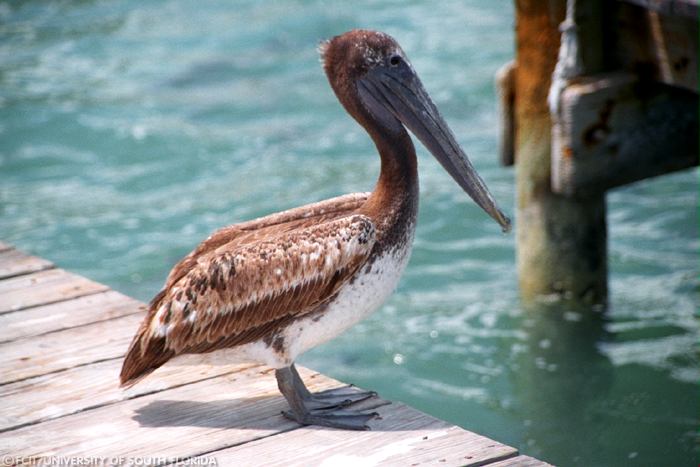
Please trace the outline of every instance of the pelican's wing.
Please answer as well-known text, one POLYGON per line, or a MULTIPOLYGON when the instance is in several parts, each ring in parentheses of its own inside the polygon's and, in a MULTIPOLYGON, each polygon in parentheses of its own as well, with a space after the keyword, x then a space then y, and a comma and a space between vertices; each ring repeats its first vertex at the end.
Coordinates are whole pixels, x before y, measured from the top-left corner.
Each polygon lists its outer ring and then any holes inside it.
POLYGON ((367 260, 375 242, 375 229, 371 219, 362 215, 353 215, 232 248, 220 247, 198 258, 195 265, 158 295, 154 300, 127 353, 121 373, 122 386, 132 384, 177 354, 207 352, 255 341, 301 316, 314 310, 332 298, 367 260))
POLYGON ((307 225, 318 224, 349 215, 365 203, 371 193, 353 193, 306 205, 222 228, 216 231, 173 267, 167 279, 165 288, 169 288, 189 271, 196 264, 197 259, 223 246, 229 249, 234 247, 256 242, 262 239, 292 231, 307 225))

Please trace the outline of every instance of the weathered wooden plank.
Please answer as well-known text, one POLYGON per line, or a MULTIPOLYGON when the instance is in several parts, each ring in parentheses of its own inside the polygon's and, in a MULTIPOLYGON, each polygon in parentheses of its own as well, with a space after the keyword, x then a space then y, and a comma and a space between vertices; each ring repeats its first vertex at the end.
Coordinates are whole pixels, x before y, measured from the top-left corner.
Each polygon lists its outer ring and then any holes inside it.
MULTIPOLYGON (((605 303, 607 296, 606 273, 606 239, 605 198, 603 193, 587 198, 568 198, 551 192, 551 118, 547 100, 560 43, 559 25, 564 18, 565 0, 521 0, 516 3, 517 76, 515 93, 516 105, 516 151, 517 219, 518 277, 523 301, 532 303, 543 297, 592 304, 605 303)), ((595 58, 590 52, 588 58, 595 58)))
POLYGON ((16 276, 49 269, 54 267, 53 263, 47 260, 34 256, 27 255, 20 251, 13 249, 0 250, 0 279, 4 279, 16 276))
POLYGON ((546 467, 552 465, 547 463, 531 457, 522 455, 521 455, 504 460, 493 463, 487 465, 490 467, 546 467))
POLYGON ((329 465, 423 465, 466 466, 483 465, 493 461, 517 455, 516 449, 510 447, 428 416, 405 405, 395 403, 377 409, 383 419, 370 421, 371 431, 356 432, 326 429, 319 427, 304 427, 285 434, 266 438, 205 455, 215 458, 219 465, 247 465, 286 466, 329 465))
POLYGON ((119 358, 89 365, 72 368, 62 372, 54 373, 0 386, 0 432, 68 415, 89 409, 195 382, 228 373, 240 372, 253 367, 253 364, 228 364, 219 356, 214 354, 184 356, 171 362, 160 368, 136 385, 126 390, 119 388, 118 377, 122 362, 119 358))
MULTIPOLYGON (((297 428, 297 424, 284 418, 280 412, 287 408, 286 401, 280 396, 272 370, 250 369, 144 396, 6 432, 0 435, 0 454, 41 459, 50 456, 99 456, 131 458, 143 457, 185 458, 221 449, 297 428)), ((318 390, 341 386, 339 382, 302 368, 298 368, 311 390, 318 390)))
POLYGON ((69 273, 61 269, 51 269, 34 273, 11 278, 0 281, 0 313, 16 311, 35 306, 52 303, 108 290, 107 286, 94 282, 80 276, 69 273))
POLYGON ((640 82, 635 75, 624 73, 590 75, 567 87, 561 96, 561 111, 558 124, 555 129, 558 133, 552 153, 552 187, 555 192, 571 196, 584 196, 603 192, 609 189, 643 179, 695 166, 698 162, 698 94, 662 84, 640 82))
POLYGON ((115 291, 109 290, 103 292, 42 306, 38 306, 19 312, 0 314, 0 344, 15 339, 39 335, 79 326, 144 311, 147 306, 115 291))
POLYGON ((138 313, 65 330, 0 344, 0 353, 3 357, 0 361, 0 385, 95 362, 116 358, 123 356, 142 318, 142 314, 138 313))

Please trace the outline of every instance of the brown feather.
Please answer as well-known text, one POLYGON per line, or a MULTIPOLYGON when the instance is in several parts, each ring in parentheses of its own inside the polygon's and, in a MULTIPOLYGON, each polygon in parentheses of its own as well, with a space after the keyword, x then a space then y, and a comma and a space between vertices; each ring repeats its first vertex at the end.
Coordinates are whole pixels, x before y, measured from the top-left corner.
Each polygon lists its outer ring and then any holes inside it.
POLYGON ((132 385, 176 355, 187 353, 203 353, 253 342, 287 325, 299 317, 314 311, 334 296, 339 288, 364 264, 374 245, 374 225, 366 216, 352 214, 367 200, 367 194, 347 195, 224 228, 213 234, 173 268, 163 289, 151 302, 148 313, 141 325, 127 353, 120 377, 122 387, 132 385))
POLYGON ((190 270, 200 257, 215 250, 221 246, 232 244, 242 245, 311 225, 344 216, 360 208, 369 199, 370 193, 352 193, 315 203, 309 204, 259 218, 225 227, 216 231, 200 244, 189 254, 173 267, 166 281, 165 290, 190 270))

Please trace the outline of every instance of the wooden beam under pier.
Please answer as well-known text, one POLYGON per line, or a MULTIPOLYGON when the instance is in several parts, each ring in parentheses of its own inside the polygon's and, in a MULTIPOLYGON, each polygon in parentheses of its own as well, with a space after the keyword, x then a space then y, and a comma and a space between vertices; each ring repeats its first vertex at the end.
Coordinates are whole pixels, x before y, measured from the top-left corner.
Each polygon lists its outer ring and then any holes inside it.
POLYGON ((561 97, 561 118, 557 130, 561 132, 557 139, 561 144, 552 148, 552 190, 568 196, 584 196, 602 192, 626 184, 698 165, 698 94, 660 83, 644 83, 628 72, 600 76, 596 75, 588 76, 567 87, 561 97))

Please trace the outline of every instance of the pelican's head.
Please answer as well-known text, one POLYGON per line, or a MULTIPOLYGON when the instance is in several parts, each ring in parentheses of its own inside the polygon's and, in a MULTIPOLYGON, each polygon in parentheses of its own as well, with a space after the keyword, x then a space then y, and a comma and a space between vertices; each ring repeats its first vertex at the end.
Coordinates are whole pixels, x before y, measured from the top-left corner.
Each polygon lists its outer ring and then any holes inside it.
POLYGON ((499 208, 482 179, 475 170, 434 104, 399 44, 391 37, 383 33, 365 30, 353 30, 322 43, 320 49, 324 69, 336 95, 348 112, 364 126, 372 131, 379 131, 389 134, 401 132, 405 126, 417 137, 472 199, 506 231, 510 229, 510 220, 499 208))

